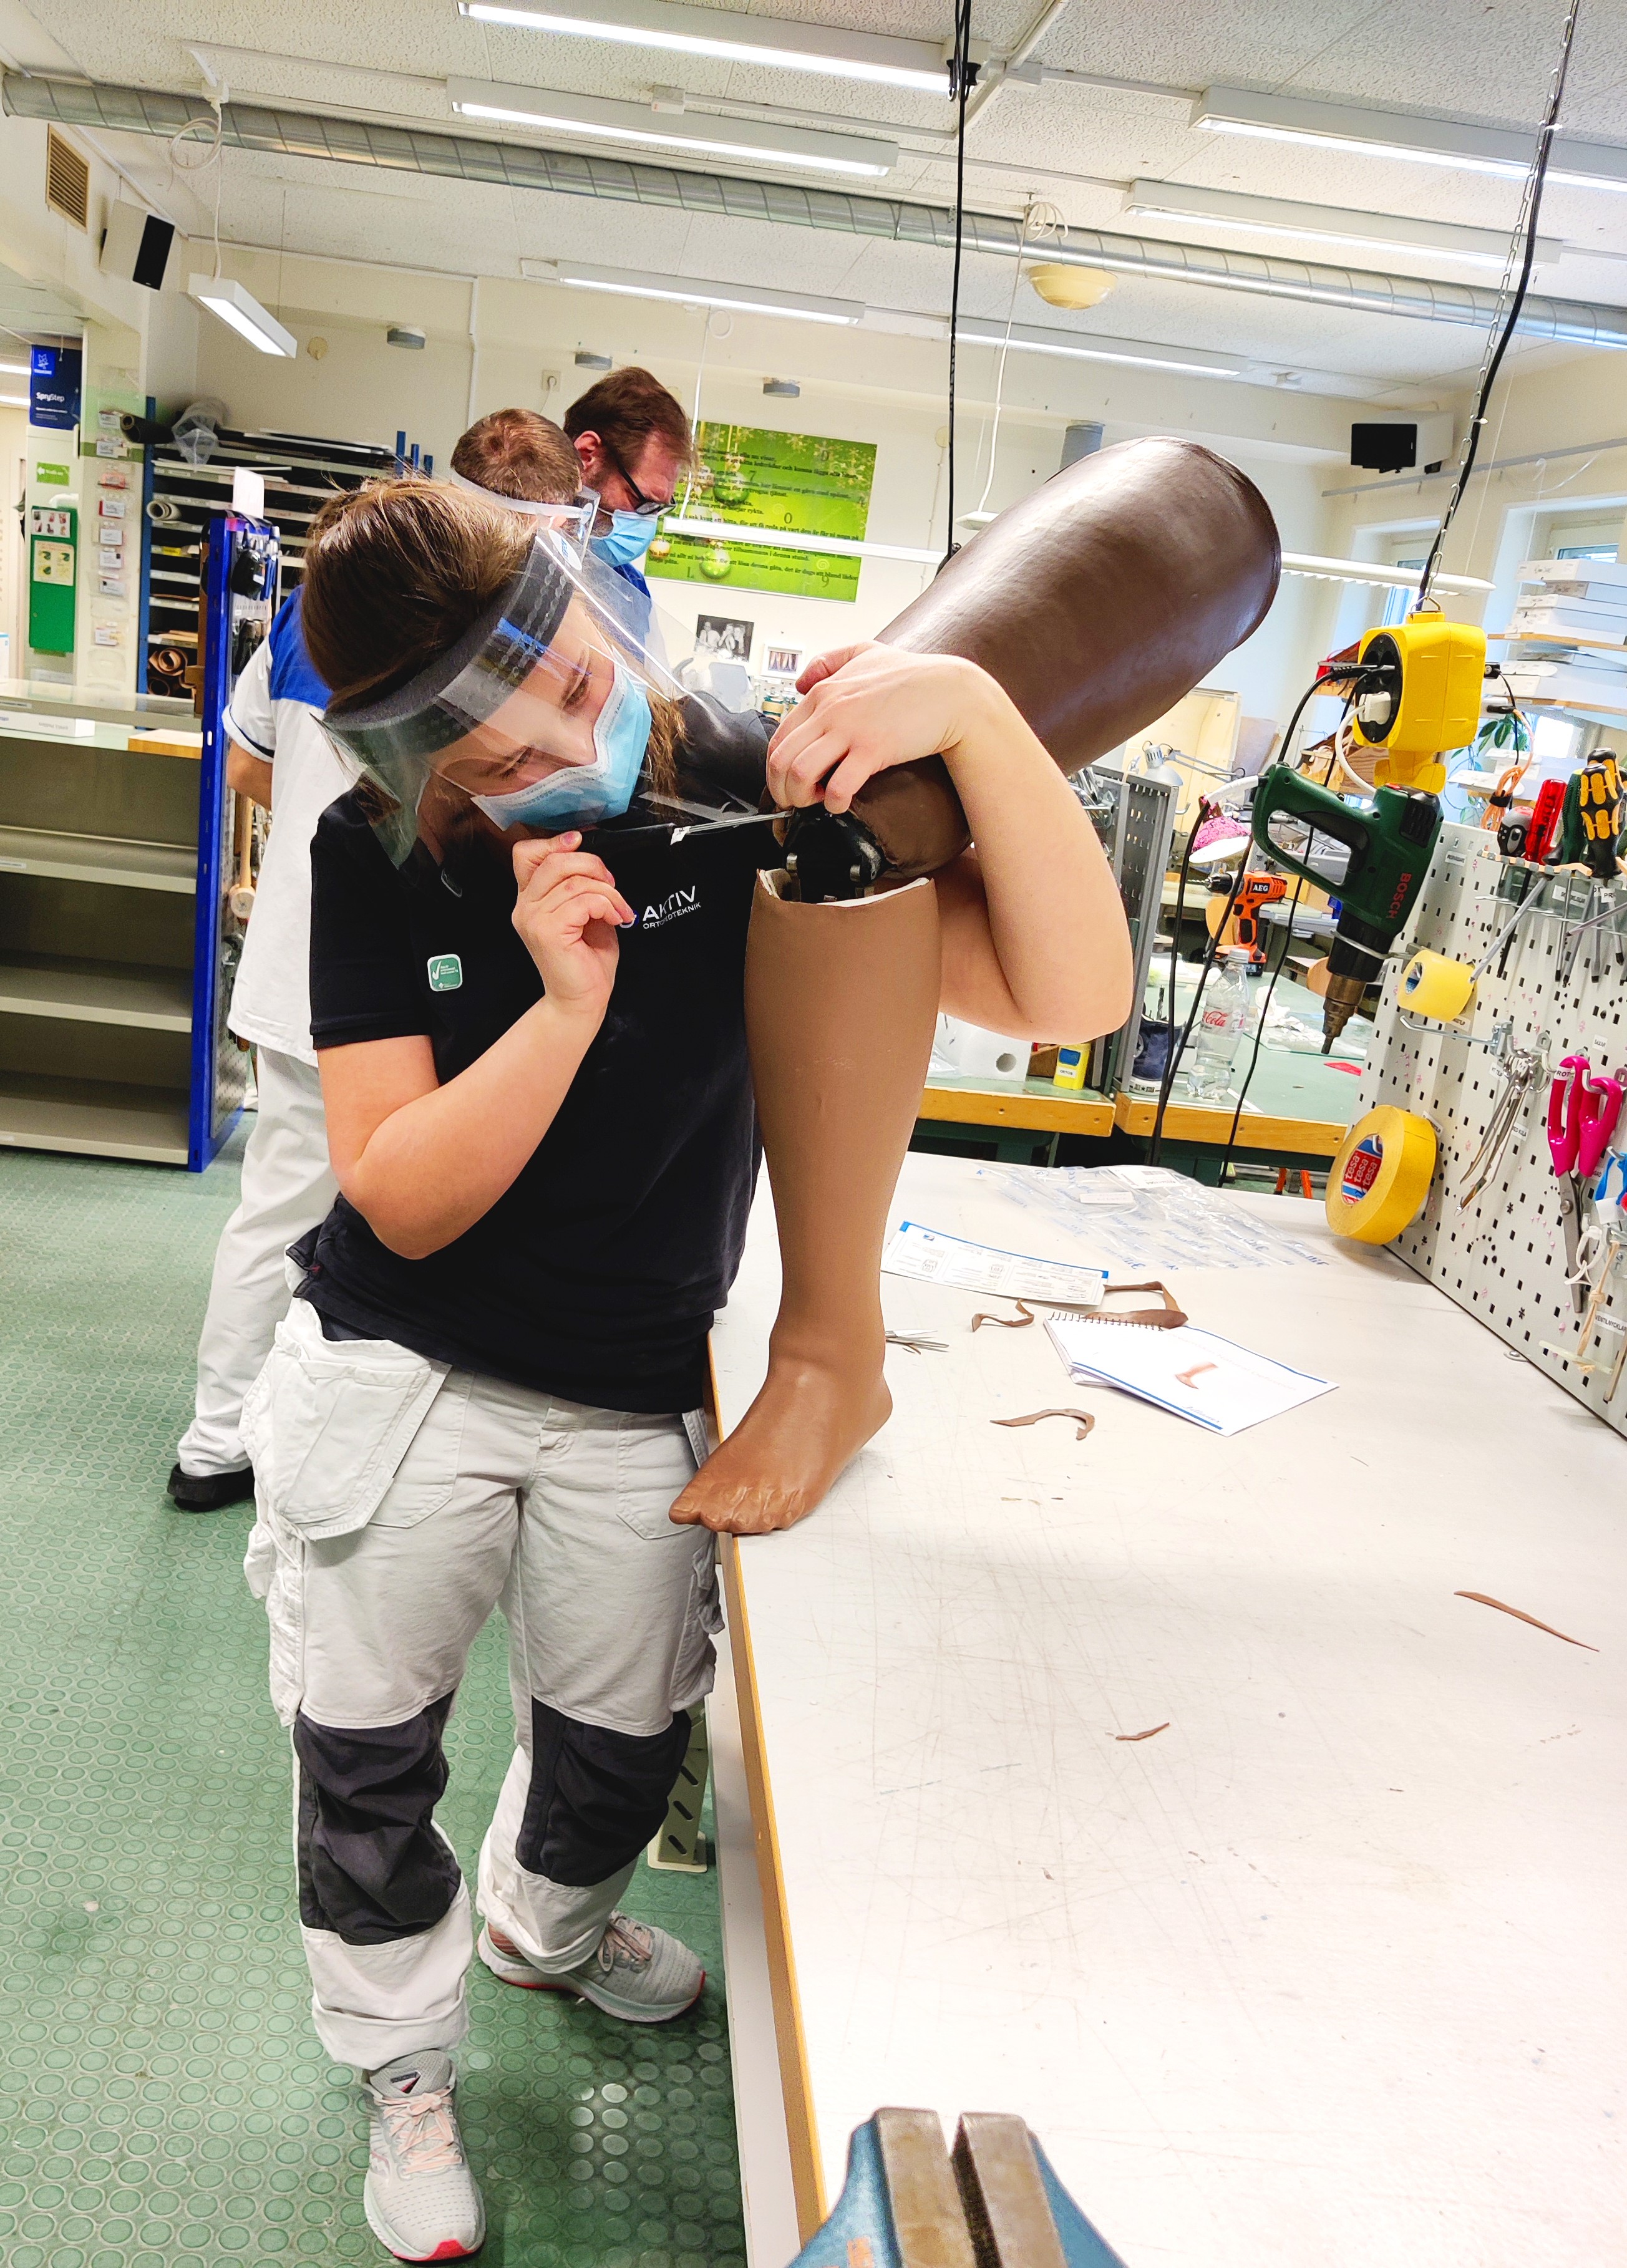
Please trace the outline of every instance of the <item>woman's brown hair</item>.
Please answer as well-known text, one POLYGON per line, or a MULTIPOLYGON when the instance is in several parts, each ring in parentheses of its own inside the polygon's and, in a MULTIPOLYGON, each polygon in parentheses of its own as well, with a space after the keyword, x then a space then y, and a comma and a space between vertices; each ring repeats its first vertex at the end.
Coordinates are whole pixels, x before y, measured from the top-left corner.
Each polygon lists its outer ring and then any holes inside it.
MULTIPOLYGON (((300 620, 311 660, 331 691, 330 709, 341 714, 396 688, 457 643, 521 570, 534 536, 529 519, 469 493, 420 478, 374 482, 329 498, 316 516, 305 554, 300 620)), ((652 688, 649 695, 652 720, 645 770, 653 785, 670 790, 682 729, 677 703, 652 688)))
POLYGON ((374 482, 328 499, 313 522, 304 560, 300 621, 312 662, 330 689, 332 707, 340 711, 392 690, 456 643, 520 571, 534 535, 526 519, 474 496, 421 478, 374 482))

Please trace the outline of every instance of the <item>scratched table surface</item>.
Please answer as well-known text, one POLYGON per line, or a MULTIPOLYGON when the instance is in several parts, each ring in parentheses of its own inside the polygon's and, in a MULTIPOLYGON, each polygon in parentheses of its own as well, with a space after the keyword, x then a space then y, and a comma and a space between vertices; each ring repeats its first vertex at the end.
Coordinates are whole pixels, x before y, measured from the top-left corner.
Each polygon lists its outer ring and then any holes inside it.
MULTIPOLYGON (((1627 1446, 1388 1256, 1336 1242, 1302 1201, 1241 1199, 1315 1240, 1327 1262, 1169 1275, 1192 1320, 1338 1381, 1338 1391, 1228 1440, 1104 1388, 1071 1388, 1042 1329, 969 1332, 974 1295, 885 1278, 888 1324, 946 1337, 948 1353, 888 1352, 896 1415, 812 1521, 742 1548, 740 1563, 823 2184, 836 2197, 850 2130, 882 2103, 1020 2112, 1128 2268, 1573 2268, 1623 2257, 1627 1818, 1621 1764, 1627 1681, 1627 1446), (1098 1413, 1089 1440, 1061 1420, 1008 1432, 990 1419, 1068 1403, 1098 1413), (1591 1652, 1454 1594, 1485 1592, 1598 1648, 1591 1652)), ((721 1406, 734 1423, 759 1380, 778 1270, 765 1192, 738 1288, 717 1332, 721 1406)), ((894 1215, 975 1237, 990 1226, 971 1161, 909 1157, 894 1215)))

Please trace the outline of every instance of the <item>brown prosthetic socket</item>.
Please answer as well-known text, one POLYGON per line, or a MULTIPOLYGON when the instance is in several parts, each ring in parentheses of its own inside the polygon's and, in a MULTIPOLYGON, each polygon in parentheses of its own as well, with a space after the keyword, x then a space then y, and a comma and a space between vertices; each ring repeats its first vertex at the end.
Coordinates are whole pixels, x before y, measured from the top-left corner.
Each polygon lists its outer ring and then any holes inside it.
MULTIPOLYGON (((1243 474, 1204 446, 1171 438, 1119 444, 1071 466, 1000 516, 952 559, 926 590, 880 636, 883 643, 973 659, 998 681, 1064 770, 1071 774, 1157 720, 1260 624, 1274 597, 1281 564, 1277 531, 1267 503, 1243 474)), ((967 822, 944 764, 936 757, 881 773, 858 793, 848 822, 812 809, 792 816, 785 843, 808 897, 845 895, 878 880, 932 873, 967 847, 967 822)))
POLYGON ((782 1303, 771 1338, 769 1377, 744 1418, 676 1500, 674 1520, 747 1535, 787 1527, 813 1510, 849 1461, 891 1413, 884 1376, 880 1265, 894 1186, 919 1108, 939 1005, 942 962, 936 891, 929 881, 841 904, 804 905, 784 897, 784 875, 762 875, 754 905, 746 968, 746 1015, 761 1130, 774 1199, 783 1272, 782 1303))

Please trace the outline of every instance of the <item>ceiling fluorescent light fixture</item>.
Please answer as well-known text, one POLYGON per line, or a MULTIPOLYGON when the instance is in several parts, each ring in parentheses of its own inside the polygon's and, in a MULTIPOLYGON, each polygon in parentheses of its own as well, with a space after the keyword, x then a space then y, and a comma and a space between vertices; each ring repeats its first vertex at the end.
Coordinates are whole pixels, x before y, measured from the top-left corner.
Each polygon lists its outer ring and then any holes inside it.
POLYGON ((542 31, 719 60, 791 70, 946 97, 949 89, 946 63, 941 48, 931 42, 655 0, 556 0, 556 4, 534 7, 495 4, 495 0, 460 0, 460 12, 472 21, 542 31))
MULTIPOLYGON (((1430 220, 1323 206, 1182 184, 1137 180, 1131 187, 1125 210, 1131 216, 1194 223, 1205 228, 1352 247, 1381 253, 1446 257, 1501 272, 1507 261, 1510 242, 1506 232, 1430 220)), ((1536 258, 1543 263, 1557 259, 1564 247, 1556 239, 1538 239, 1536 258)))
POLYGON ((961 342, 998 347, 1006 342, 1012 351, 1038 353, 1175 372, 1187 376, 1240 379, 1248 375, 1248 365, 1241 361, 1160 344, 1015 325, 1008 330, 1003 323, 961 318, 955 329, 961 342))
MULTIPOLYGON (((1524 178, 1535 148, 1534 134, 1224 87, 1212 87, 1199 98, 1190 116, 1193 125, 1217 133, 1322 146, 1363 156, 1380 156, 1509 178, 1524 178)), ((1548 174, 1550 182, 1627 192, 1627 149, 1560 137, 1555 139, 1548 174)))
MULTIPOLYGON (((1417 591, 1422 580, 1420 570, 1380 565, 1375 563, 1285 552, 1280 556, 1283 572, 1306 578, 1417 591)), ((1437 588, 1461 593, 1487 593, 1494 586, 1482 578, 1438 572, 1433 580, 1437 588)))
POLYGON ((676 114, 635 104, 532 87, 454 78, 446 84, 453 111, 472 119, 552 129, 571 136, 730 158, 795 170, 821 172, 851 179, 880 180, 897 164, 897 145, 876 140, 690 113, 676 114))
POLYGON ((864 303, 782 291, 767 287, 733 284, 593 266, 563 259, 550 263, 522 262, 523 270, 536 280, 556 281, 562 284, 633 298, 659 299, 838 326, 856 326, 865 313, 864 303))
POLYGON ((229 278, 195 275, 188 280, 188 295, 218 317, 261 353, 290 357, 297 354, 297 340, 239 284, 229 278))
POLYGON ((661 521, 662 534, 687 536, 715 543, 790 549, 828 556, 887 559, 918 564, 941 564, 943 551, 842 538, 834 538, 684 516, 672 516, 661 521))

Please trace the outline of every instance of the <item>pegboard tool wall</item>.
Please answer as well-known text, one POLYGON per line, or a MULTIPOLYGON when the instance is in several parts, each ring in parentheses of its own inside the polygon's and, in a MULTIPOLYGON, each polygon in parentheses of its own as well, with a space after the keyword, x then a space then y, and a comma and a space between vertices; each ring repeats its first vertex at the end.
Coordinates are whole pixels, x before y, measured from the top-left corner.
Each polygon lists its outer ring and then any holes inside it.
MULTIPOLYGON (((1426 1023, 1398 1009, 1399 976, 1415 948, 1426 948, 1473 965, 1513 916, 1522 870, 1502 861, 1489 832, 1450 824, 1443 828, 1408 938, 1387 968, 1359 1109, 1391 1103, 1432 1120, 1440 1152, 1425 1211, 1389 1248, 1615 1428, 1627 1432, 1627 1380, 1607 1408, 1603 1401, 1620 1336, 1609 1328, 1591 1341, 1589 1372, 1549 1348, 1582 1351, 1567 1276, 1558 1181, 1553 1175, 1544 1126, 1549 1085, 1563 1057, 1578 1050, 1589 1056, 1594 1071, 1621 1077, 1627 1060, 1627 884, 1594 885, 1579 876, 1557 875, 1532 885, 1543 894, 1516 930, 1500 976, 1500 954, 1477 981, 1472 1003, 1457 1025, 1426 1023), (1467 1209, 1460 1199, 1501 1088, 1500 1064, 1486 1045, 1498 1027, 1512 1027, 1509 1045, 1542 1049, 1544 1062, 1493 1174, 1467 1209), (1578 924, 1614 906, 1602 928, 1601 975, 1595 975, 1593 932, 1586 932, 1567 973, 1578 924)), ((1603 1312, 1627 1321, 1627 1278, 1619 1274, 1603 1312)))

